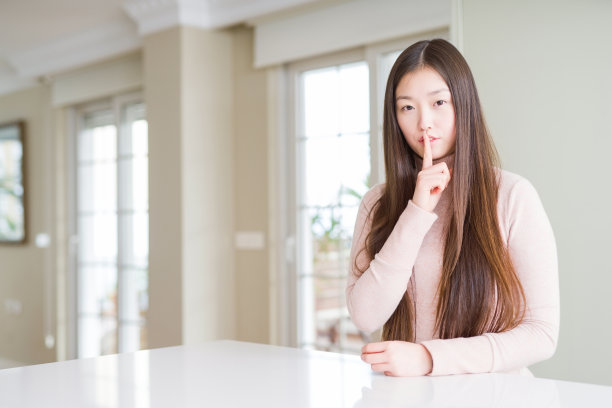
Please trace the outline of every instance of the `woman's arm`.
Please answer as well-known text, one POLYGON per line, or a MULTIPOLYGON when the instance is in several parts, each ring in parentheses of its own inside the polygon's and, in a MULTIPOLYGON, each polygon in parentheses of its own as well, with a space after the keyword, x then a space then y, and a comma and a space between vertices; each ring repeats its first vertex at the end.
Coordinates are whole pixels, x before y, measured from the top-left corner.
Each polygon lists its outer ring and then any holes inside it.
POLYGON ((354 323, 361 330, 370 333, 382 327, 394 311, 406 290, 418 252, 425 236, 437 218, 436 214, 424 210, 409 202, 383 247, 370 263, 365 251, 365 242, 371 228, 371 211, 382 193, 383 185, 377 185, 364 196, 359 209, 354 232, 350 260, 350 271, 346 291, 347 307, 354 323), (361 269, 366 271, 361 275, 355 268, 355 260, 361 269))
POLYGON ((557 257, 555 241, 552 229, 537 193, 533 186, 526 179, 520 179, 509 191, 506 211, 508 235, 508 248, 514 267, 524 289, 526 298, 525 319, 516 328, 502 333, 490 333, 475 337, 427 341, 421 342, 431 354, 433 361, 432 375, 508 371, 518 369, 551 357, 555 352, 559 330, 559 291, 557 257))

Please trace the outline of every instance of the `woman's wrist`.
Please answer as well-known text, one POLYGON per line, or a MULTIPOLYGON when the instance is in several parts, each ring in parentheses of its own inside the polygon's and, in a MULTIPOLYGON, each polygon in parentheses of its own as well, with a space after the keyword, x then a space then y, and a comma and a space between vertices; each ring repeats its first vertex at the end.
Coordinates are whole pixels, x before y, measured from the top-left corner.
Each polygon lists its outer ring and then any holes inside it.
POLYGON ((424 345, 420 344, 423 350, 425 365, 425 371, 424 375, 430 375, 433 369, 433 359, 430 352, 429 351, 424 345))

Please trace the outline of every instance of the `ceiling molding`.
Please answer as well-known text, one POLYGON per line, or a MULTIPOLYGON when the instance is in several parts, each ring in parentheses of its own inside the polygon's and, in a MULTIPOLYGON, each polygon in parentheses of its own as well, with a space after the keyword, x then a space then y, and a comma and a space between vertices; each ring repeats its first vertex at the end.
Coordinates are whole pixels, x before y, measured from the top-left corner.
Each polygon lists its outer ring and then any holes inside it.
POLYGON ((343 50, 438 30, 447 30, 451 22, 451 0, 425 1, 419 0, 353 0, 349 2, 338 2, 326 8, 317 8, 280 19, 261 22, 255 25, 254 48, 254 65, 258 68, 280 64, 343 50))
POLYGON ((225 27, 244 22, 248 20, 289 8, 302 5, 322 1, 320 0, 191 0, 137 0, 125 3, 123 7, 126 12, 138 25, 138 33, 143 36, 175 26, 181 25, 198 27, 204 29, 213 29, 225 27))
POLYGON ((33 79, 23 78, 18 77, 14 69, 7 64, 0 60, 0 95, 8 94, 16 91, 38 85, 38 81, 33 79))
POLYGON ((308 7, 312 4, 347 0, 128 0, 121 6, 127 14, 109 23, 91 28, 83 32, 75 32, 70 35, 0 56, 0 95, 7 94, 40 83, 40 79, 57 75, 138 49, 142 46, 142 36, 178 25, 193 26, 205 29, 218 29, 262 18, 304 6, 308 7))
POLYGON ((8 55, 7 59, 20 78, 33 78, 52 75, 64 71, 95 62, 140 48, 142 42, 133 25, 127 18, 126 21, 115 22, 63 38, 22 51, 8 55))
POLYGON ((194 14, 203 14, 201 8, 205 5, 204 2, 197 4, 192 1, 189 5, 179 3, 180 0, 141 0, 137 1, 131 1, 123 5, 124 11, 138 24, 138 33, 142 36, 169 28, 178 25, 185 25, 187 19, 194 19, 194 14), (191 18, 189 15, 191 11, 191 18))

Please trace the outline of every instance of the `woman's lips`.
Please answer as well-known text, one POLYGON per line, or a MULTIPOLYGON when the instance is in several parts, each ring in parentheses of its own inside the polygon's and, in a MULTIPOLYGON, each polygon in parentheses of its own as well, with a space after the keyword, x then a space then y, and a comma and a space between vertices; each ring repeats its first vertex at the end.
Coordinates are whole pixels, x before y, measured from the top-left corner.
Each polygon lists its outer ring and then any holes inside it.
MULTIPOLYGON (((429 136, 430 142, 431 143, 432 143, 439 139, 440 138, 430 137, 429 136)), ((424 139, 423 137, 419 139, 419 143, 423 144, 424 143, 424 139)))

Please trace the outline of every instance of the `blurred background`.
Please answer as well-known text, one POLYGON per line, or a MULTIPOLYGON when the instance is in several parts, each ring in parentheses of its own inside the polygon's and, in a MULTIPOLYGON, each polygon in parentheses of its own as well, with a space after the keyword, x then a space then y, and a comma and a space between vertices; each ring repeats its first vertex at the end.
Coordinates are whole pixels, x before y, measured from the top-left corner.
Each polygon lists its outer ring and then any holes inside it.
POLYGON ((489 125, 505 168, 529 179, 537 188, 557 238, 561 292, 561 332, 556 356, 531 368, 537 376, 612 385, 612 326, 612 265, 609 259, 612 192, 608 164, 612 141, 612 2, 604 0, 491 2, 484 0, 165 0, 57 0, 0 1, 0 368, 221 339, 227 339, 353 353, 369 338, 352 326, 345 307, 344 292, 354 221, 361 196, 373 185, 384 181, 381 141, 382 96, 388 72, 399 52, 419 39, 443 37, 461 49, 473 71, 489 125))

